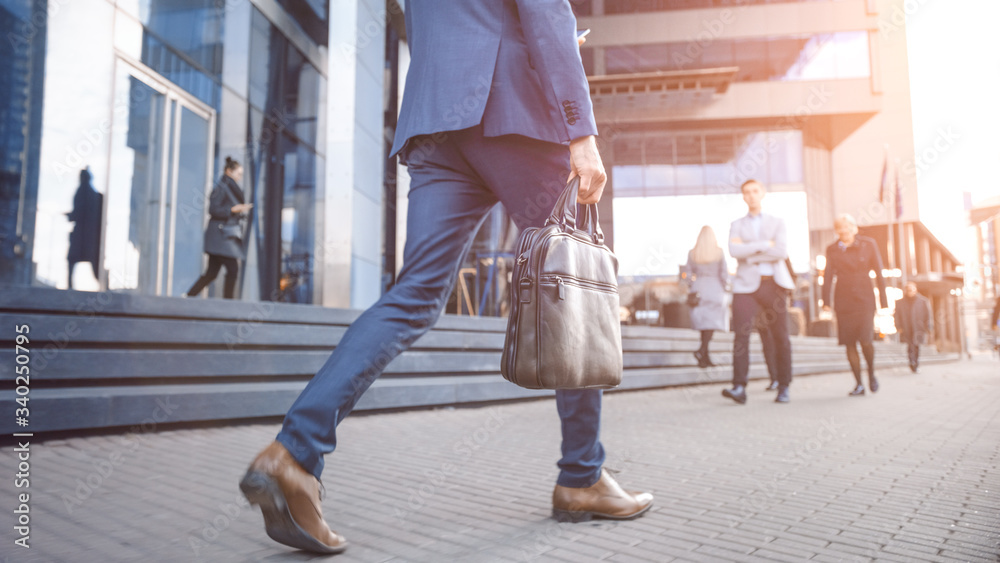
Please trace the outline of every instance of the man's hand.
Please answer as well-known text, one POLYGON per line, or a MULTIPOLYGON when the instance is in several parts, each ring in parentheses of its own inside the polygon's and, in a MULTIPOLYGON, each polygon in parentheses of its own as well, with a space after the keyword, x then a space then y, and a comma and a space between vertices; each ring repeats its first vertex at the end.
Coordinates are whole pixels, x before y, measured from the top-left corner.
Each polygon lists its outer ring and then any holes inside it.
POLYGON ((831 307, 828 305, 823 305, 821 309, 825 312, 829 312, 831 311, 831 307))
POLYGON ((734 237, 731 239, 731 243, 734 244, 742 244, 743 242, 741 238, 739 237, 734 237))
POLYGON ((569 144, 571 169, 570 180, 576 176, 580 176, 580 181, 578 193, 578 204, 596 204, 601 198, 607 178, 603 163, 596 145, 596 140, 594 136, 586 136, 574 140, 569 144))

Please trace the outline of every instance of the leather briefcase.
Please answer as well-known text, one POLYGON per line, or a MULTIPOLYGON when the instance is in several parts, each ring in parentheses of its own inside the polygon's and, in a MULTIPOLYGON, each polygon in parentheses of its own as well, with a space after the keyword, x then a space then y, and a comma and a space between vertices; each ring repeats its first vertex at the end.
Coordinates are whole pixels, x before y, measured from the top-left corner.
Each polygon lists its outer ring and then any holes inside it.
POLYGON ((595 204, 583 206, 582 221, 577 221, 577 195, 579 178, 574 178, 560 195, 551 214, 542 228, 527 228, 519 237, 511 284, 511 307, 500 370, 506 379, 522 387, 533 389, 551 389, 612 388, 620 384, 623 368, 617 279, 618 261, 605 244, 595 204))

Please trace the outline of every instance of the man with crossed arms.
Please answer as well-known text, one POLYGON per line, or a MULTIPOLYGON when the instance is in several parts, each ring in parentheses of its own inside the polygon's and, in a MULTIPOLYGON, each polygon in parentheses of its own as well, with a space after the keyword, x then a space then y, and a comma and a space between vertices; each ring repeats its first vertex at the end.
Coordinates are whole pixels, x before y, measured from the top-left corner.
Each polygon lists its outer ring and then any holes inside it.
POLYGON ((733 356, 733 387, 722 391, 723 396, 745 405, 749 366, 749 341, 755 317, 762 323, 769 337, 761 339, 764 346, 769 348, 773 358, 778 386, 775 402, 786 403, 790 401, 789 388, 792 377, 787 301, 789 291, 795 287, 787 265, 787 233, 783 219, 762 212, 762 203, 766 190, 760 182, 750 179, 741 186, 743 198, 748 208, 748 214, 731 223, 729 254, 738 260, 737 273, 732 283, 733 297, 733 326, 735 333, 733 356))

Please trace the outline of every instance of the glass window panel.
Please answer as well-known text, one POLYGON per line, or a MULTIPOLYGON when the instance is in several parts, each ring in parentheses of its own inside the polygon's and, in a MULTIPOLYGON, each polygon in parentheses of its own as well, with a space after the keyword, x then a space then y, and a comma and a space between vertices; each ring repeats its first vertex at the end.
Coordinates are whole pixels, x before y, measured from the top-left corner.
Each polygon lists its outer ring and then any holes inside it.
POLYGON ((704 167, 701 165, 679 165, 675 167, 676 181, 678 187, 695 187, 700 188, 705 184, 704 167))
POLYGON ((799 183, 803 181, 802 154, 802 136, 800 131, 779 131, 770 133, 768 145, 769 181, 773 184, 784 184, 799 183))
POLYGON ((734 66, 735 62, 734 50, 735 44, 731 41, 714 41, 704 45, 702 49, 701 56, 700 68, 716 68, 734 66))
POLYGON ((844 32, 835 34, 834 41, 836 48, 836 77, 841 79, 866 77, 871 76, 869 48, 869 37, 867 32, 844 32))
POLYGON ((676 135, 676 163, 682 165, 703 164, 702 139, 702 135, 676 135))
POLYGON ((657 188, 672 187, 676 185, 675 172, 675 167, 671 165, 649 165, 645 167, 645 187, 650 188, 657 188))
POLYGON ((138 6, 128 7, 133 2, 125 2, 127 11, 135 12, 141 22, 158 41, 176 53, 182 55, 185 60, 212 76, 220 77, 222 67, 222 39, 225 2, 214 0, 139 0, 138 6))
POLYGON ((271 23, 255 8, 253 13, 250 43, 250 58, 255 63, 250 65, 249 78, 249 98, 251 103, 259 109, 265 108, 269 92, 268 88, 271 76, 272 38, 273 33, 271 23))
POLYGON ((836 77, 836 46, 832 35, 821 35, 810 38, 800 51, 797 59, 783 78, 787 80, 816 80, 836 77))
POLYGON ((176 210, 172 239, 170 276, 171 280, 166 289, 168 295, 179 296, 201 275, 203 247, 203 227, 207 212, 207 197, 210 192, 209 179, 209 121, 188 109, 182 108, 178 145, 178 157, 176 210))
POLYGON ((108 271, 108 288, 112 290, 132 290, 155 295, 156 276, 159 256, 158 247, 161 225, 160 201, 164 190, 165 162, 168 152, 165 146, 165 122, 169 120, 169 109, 162 94, 125 72, 120 70, 116 90, 120 92, 128 92, 127 114, 118 119, 112 133, 111 174, 109 179, 104 266, 108 271))
POLYGON ((693 70, 731 66, 739 67, 735 81, 769 81, 815 80, 866 77, 870 75, 870 60, 867 31, 817 35, 788 36, 726 40, 719 40, 704 44, 681 42, 610 47, 606 49, 608 74, 613 74, 677 70, 693 70))
POLYGON ((638 189, 643 187, 643 173, 642 166, 634 165, 626 165, 622 166, 613 166, 613 177, 614 187, 615 191, 629 189, 638 189))
POLYGON ((733 41, 734 57, 735 64, 739 67, 736 79, 738 81, 766 81, 769 77, 767 73, 767 39, 742 39, 733 41))
POLYGON ((705 146, 705 184, 709 186, 731 184, 735 177, 735 150, 733 134, 706 134, 704 138, 705 146))
POLYGON ((767 43, 767 80, 789 80, 798 79, 797 71, 792 70, 809 40, 809 37, 778 37, 770 39, 767 43))
POLYGON ((315 237, 315 221, 314 212, 316 196, 316 173, 314 152, 287 137, 283 141, 284 155, 284 189, 281 216, 281 277, 279 283, 283 301, 298 303, 311 303, 313 294, 312 282, 314 262, 313 249, 315 237))
POLYGON ((765 184, 769 183, 767 164, 768 159, 767 146, 767 133, 763 132, 748 133, 737 141, 737 145, 735 161, 737 186, 749 179, 755 179, 765 184))

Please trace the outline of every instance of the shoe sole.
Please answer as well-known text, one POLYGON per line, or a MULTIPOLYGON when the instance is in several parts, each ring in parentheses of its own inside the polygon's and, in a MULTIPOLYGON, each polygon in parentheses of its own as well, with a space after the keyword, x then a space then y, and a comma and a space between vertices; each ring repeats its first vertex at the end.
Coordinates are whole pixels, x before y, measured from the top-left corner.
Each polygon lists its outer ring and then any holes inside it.
POLYGON ((593 519, 622 520, 631 520, 640 517, 652 507, 652 503, 646 506, 637 512, 629 515, 619 516, 589 511, 572 511, 553 508, 552 517, 557 521, 563 523, 575 523, 591 521, 593 519))
POLYGON ((746 403, 746 399, 745 395, 742 397, 737 397, 732 394, 728 392, 730 390, 723 390, 722 395, 727 398, 731 399, 737 403, 742 405, 746 403))
POLYGON ((347 547, 346 543, 336 547, 332 547, 318 541, 300 527, 291 516, 286 499, 278 484, 274 478, 262 472, 248 471, 240 483, 240 489, 251 505, 256 505, 260 507, 264 517, 266 533, 272 540, 290 547, 315 553, 334 554, 343 552, 347 547))

